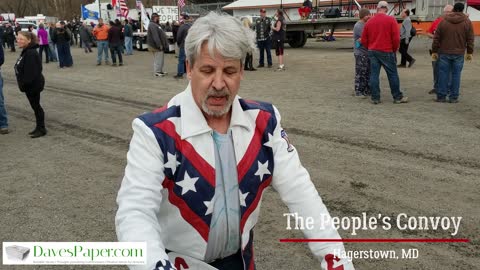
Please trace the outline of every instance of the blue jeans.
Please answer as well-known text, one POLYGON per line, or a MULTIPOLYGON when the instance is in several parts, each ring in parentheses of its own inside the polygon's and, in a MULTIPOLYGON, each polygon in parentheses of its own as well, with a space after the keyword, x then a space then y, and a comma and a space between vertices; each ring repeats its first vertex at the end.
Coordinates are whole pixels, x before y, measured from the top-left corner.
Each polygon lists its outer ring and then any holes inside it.
POLYGON ((395 53, 391 52, 390 53, 378 51, 369 50, 368 55, 369 55, 371 72, 370 75, 370 79, 369 83, 371 92, 371 100, 380 100, 380 84, 379 80, 380 70, 382 66, 386 71, 392 95, 394 100, 399 100, 403 98, 403 94, 400 90, 400 85, 399 78, 397 70, 395 53))
POLYGON ((0 72, 0 128, 7 128, 8 126, 8 121, 7 114, 4 103, 3 88, 3 79, 0 72))
POLYGON ((62 67, 70 67, 73 65, 73 61, 70 49, 70 44, 67 42, 63 42, 65 43, 57 43, 57 49, 59 62, 59 66, 62 67))
POLYGON ((260 53, 259 58, 259 65, 264 65, 264 51, 266 51, 267 57, 267 62, 270 67, 272 64, 271 49, 272 43, 270 38, 266 39, 268 40, 262 41, 257 41, 257 45, 259 49, 260 53))
POLYGON ((185 53, 185 49, 184 47, 179 49, 178 63, 177 70, 177 75, 183 75, 185 72, 185 61, 186 57, 185 53))
POLYGON ((97 41, 97 47, 98 51, 97 58, 97 63, 101 63, 102 57, 102 53, 104 56, 105 61, 109 61, 109 55, 108 53, 109 45, 108 41, 97 41))
POLYGON ((54 62, 58 61, 56 45, 55 43, 49 43, 50 55, 49 53, 50 58, 49 60, 54 62))
POLYGON ((128 55, 132 55, 133 53, 132 41, 132 37, 125 37, 125 44, 126 54, 128 55))
POLYGON ((439 54, 438 64, 438 80, 437 99, 445 99, 448 93, 450 99, 458 99, 459 95, 459 91, 461 78, 461 73, 463 68, 464 60, 464 55, 444 54, 439 54), (451 86, 449 90, 449 79, 451 75, 451 86), (450 90, 450 92, 447 91, 450 90))

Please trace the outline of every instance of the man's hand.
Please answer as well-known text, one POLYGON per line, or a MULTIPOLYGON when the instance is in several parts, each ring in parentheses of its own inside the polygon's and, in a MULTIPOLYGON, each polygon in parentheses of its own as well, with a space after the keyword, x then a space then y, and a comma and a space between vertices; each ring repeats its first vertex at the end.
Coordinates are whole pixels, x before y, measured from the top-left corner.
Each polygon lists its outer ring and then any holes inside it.
POLYGON ((465 56, 465 60, 469 62, 471 62, 473 59, 473 54, 468 54, 465 56))
POLYGON ((436 53, 432 53, 431 57, 433 61, 437 61, 438 59, 438 54, 436 53))
POLYGON ((409 39, 405 39, 405 44, 408 45, 409 43, 409 39))

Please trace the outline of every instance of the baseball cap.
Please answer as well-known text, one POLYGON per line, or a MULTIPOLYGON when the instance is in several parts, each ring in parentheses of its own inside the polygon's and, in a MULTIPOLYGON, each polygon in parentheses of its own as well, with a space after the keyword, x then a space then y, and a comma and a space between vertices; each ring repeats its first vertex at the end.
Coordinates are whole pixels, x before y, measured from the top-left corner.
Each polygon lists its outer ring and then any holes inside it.
POLYGON ((260 10, 261 13, 266 13, 266 9, 263 8, 261 9, 260 10))
POLYGON ((378 1, 377 8, 377 9, 382 8, 388 8, 388 3, 385 1, 380 1, 379 3, 378 1))

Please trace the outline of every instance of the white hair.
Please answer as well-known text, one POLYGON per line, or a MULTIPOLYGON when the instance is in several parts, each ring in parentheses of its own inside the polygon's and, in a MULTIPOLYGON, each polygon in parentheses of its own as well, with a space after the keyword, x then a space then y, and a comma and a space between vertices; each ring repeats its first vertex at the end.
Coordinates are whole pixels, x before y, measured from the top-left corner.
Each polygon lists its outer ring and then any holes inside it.
POLYGON ((255 48, 255 36, 252 30, 243 26, 240 20, 229 15, 222 15, 211 11, 208 15, 197 19, 188 32, 185 42, 185 51, 187 59, 192 66, 196 58, 201 52, 202 44, 207 44, 209 53, 213 57, 216 52, 226 58, 243 60, 247 53, 251 53, 255 48))

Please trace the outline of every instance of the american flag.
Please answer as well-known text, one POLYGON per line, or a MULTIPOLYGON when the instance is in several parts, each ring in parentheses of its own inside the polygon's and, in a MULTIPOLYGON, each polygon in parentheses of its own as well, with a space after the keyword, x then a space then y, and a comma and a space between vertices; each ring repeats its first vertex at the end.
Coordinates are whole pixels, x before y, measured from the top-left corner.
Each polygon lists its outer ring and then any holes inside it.
POLYGON ((126 3, 126 0, 112 0, 112 4, 115 8, 117 6, 117 2, 120 8, 120 15, 123 17, 127 17, 129 13, 129 10, 126 3))
POLYGON ((184 7, 185 5, 185 0, 178 0, 178 7, 180 7, 180 9, 184 7))

